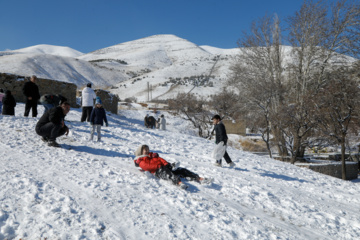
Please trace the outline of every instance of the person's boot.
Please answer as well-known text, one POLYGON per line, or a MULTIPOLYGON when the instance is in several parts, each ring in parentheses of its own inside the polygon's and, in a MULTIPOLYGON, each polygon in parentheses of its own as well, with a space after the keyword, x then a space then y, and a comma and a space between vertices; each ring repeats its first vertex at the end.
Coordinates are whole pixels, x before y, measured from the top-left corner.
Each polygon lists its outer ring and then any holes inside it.
POLYGON ((50 140, 46 137, 42 137, 41 140, 44 142, 48 142, 50 140))
POLYGON ((50 142, 49 140, 48 146, 55 147, 61 147, 55 140, 51 140, 50 142))
POLYGON ((215 166, 222 167, 221 160, 219 161, 218 159, 214 164, 215 166))

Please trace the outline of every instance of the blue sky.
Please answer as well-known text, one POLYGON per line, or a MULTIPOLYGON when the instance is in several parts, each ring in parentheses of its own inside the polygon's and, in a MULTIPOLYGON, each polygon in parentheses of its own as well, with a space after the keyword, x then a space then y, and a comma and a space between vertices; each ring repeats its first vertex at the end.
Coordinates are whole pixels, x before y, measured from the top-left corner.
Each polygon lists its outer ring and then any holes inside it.
POLYGON ((9 49, 13 50, 40 44, 46 44, 69 47, 84 53, 121 43, 159 34, 172 34, 185 39, 198 45, 208 45, 220 48, 237 48, 236 42, 240 38, 242 31, 248 31, 252 21, 267 14, 277 13, 280 18, 291 15, 300 8, 303 0, 189 0, 72 0, 64 0, 60 1, 48 0, 0 0, 0 51, 9 49))

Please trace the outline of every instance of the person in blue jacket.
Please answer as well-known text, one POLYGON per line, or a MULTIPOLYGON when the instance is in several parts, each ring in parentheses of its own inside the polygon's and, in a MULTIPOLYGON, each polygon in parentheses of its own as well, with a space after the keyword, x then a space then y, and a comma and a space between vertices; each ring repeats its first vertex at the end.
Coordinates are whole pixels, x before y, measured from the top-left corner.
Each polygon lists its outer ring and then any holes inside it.
POLYGON ((108 123, 105 110, 102 106, 102 103, 100 98, 98 96, 96 99, 95 106, 90 115, 90 124, 92 125, 90 138, 91 142, 93 139, 94 133, 96 129, 97 135, 97 140, 98 142, 101 141, 101 126, 103 126, 104 121, 107 127, 108 125, 108 123))

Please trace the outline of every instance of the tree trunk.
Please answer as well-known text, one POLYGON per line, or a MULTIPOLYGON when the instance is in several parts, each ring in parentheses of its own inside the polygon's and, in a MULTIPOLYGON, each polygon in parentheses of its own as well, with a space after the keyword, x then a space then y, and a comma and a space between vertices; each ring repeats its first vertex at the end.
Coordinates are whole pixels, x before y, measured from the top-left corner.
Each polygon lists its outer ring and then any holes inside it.
POLYGON ((345 153, 345 136, 343 133, 341 141, 341 152, 342 168, 342 179, 344 180, 348 179, 346 177, 346 170, 345 153))

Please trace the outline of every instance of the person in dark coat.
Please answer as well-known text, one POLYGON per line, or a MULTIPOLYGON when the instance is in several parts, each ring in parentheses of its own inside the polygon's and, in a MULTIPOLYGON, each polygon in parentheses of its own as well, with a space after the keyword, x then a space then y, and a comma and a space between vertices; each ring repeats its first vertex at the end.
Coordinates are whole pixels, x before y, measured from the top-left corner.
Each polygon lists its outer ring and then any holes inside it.
POLYGON ((16 103, 15 99, 11 93, 10 89, 5 92, 5 95, 2 100, 3 105, 2 114, 5 115, 15 115, 15 109, 16 103))
POLYGON ((93 136, 96 128, 97 136, 97 140, 98 142, 101 141, 101 126, 103 126, 104 121, 107 127, 108 125, 108 123, 105 110, 102 106, 101 98, 97 97, 95 105, 95 107, 92 111, 90 117, 90 123, 92 126, 90 138, 90 140, 93 140, 93 136))
POLYGON ((64 102, 59 107, 55 107, 44 113, 42 117, 41 117, 36 125, 35 129, 37 134, 41 136, 43 141, 48 142, 48 146, 57 147, 61 146, 56 142, 56 138, 63 135, 68 135, 69 129, 65 124, 64 119, 66 115, 70 110, 70 105, 68 102, 64 102))
MULTIPOLYGON (((212 119, 214 126, 214 131, 216 132, 215 137, 216 135, 215 142, 217 144, 218 144, 222 142, 225 146, 227 143, 227 141, 228 139, 226 131, 225 126, 221 121, 221 119, 219 115, 215 115, 212 119)), ((225 150, 224 158, 228 164, 232 167, 235 166, 227 152, 225 150)), ((221 166, 222 160, 223 159, 217 159, 215 165, 217 166, 221 166)))
POLYGON ((26 99, 24 116, 27 117, 28 117, 30 110, 31 108, 32 110, 32 117, 36 117, 38 113, 37 110, 38 100, 40 99, 40 95, 38 87, 35 82, 36 82, 37 78, 34 74, 32 77, 31 75, 30 81, 26 82, 23 87, 23 94, 25 95, 26 99))

